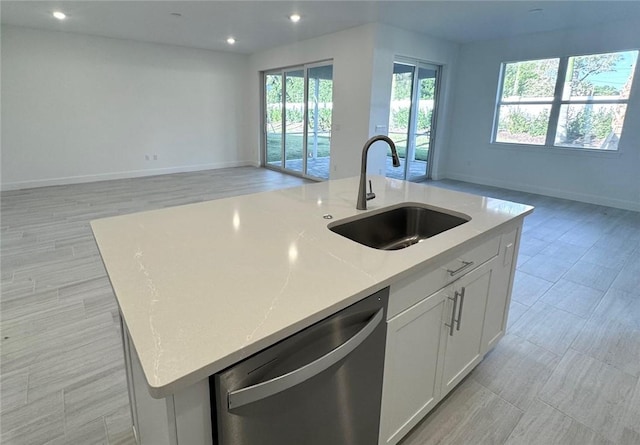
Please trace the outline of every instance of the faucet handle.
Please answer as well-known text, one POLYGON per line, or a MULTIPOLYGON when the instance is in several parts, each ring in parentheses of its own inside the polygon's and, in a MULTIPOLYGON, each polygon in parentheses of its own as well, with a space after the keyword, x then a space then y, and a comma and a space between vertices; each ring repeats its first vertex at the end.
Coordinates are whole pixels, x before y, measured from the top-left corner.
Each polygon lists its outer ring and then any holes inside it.
POLYGON ((366 201, 374 199, 376 196, 372 189, 372 183, 370 179, 369 182, 369 193, 366 194, 366 201))

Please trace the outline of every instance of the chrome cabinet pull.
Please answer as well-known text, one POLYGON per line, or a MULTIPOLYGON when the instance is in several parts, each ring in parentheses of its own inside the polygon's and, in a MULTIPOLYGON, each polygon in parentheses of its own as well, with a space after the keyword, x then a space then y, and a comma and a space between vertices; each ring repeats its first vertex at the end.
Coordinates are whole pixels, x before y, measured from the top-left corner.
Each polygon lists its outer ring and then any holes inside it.
POLYGON ((456 330, 460 330, 462 316, 463 308, 465 293, 465 287, 461 287, 463 288, 459 294, 456 290, 456 294, 460 296, 460 303, 459 308, 458 317, 456 321, 456 330))
POLYGON ((448 272, 450 276, 454 276, 473 265, 475 263, 472 261, 466 261, 460 260, 463 264, 462 266, 455 270, 453 270, 447 269, 447 273, 448 272))
POLYGON ((445 326, 449 328, 449 336, 453 336, 454 327, 455 323, 455 316, 458 298, 459 295, 457 291, 454 293, 454 297, 448 296, 447 298, 453 301, 453 306, 451 314, 451 319, 449 324, 445 323, 445 326))

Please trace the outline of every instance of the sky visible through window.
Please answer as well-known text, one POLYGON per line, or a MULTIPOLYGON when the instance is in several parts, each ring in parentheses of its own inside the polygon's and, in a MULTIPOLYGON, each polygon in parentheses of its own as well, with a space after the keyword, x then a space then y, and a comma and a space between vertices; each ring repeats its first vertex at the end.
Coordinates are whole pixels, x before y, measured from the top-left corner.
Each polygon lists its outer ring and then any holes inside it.
POLYGON ((634 68, 637 61, 638 51, 627 51, 619 53, 622 57, 614 66, 613 71, 600 73, 592 75, 591 80, 592 84, 601 86, 610 85, 620 89, 624 86, 628 79, 633 74, 632 69, 634 68))

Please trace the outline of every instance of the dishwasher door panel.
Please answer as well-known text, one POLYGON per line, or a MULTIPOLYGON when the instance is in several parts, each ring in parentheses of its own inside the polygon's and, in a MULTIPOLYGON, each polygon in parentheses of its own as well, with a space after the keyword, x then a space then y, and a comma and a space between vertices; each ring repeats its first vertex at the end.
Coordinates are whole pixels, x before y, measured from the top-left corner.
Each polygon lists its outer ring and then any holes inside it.
POLYGON ((215 413, 213 439, 218 445, 284 445, 288 444, 325 445, 376 444, 378 436, 386 328, 385 315, 388 293, 385 289, 220 373, 211 377, 212 409, 215 413))

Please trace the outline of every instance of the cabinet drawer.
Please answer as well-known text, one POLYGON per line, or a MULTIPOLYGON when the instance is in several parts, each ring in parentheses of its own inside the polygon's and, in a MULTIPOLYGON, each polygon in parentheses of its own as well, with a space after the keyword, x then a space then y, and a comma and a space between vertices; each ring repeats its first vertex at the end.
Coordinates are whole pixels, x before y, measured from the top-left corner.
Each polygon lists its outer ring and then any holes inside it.
POLYGON ((441 266, 435 266, 413 274, 390 285, 390 297, 388 307, 387 320, 445 286, 461 277, 492 258, 498 255, 500 243, 500 234, 448 260, 441 266))

